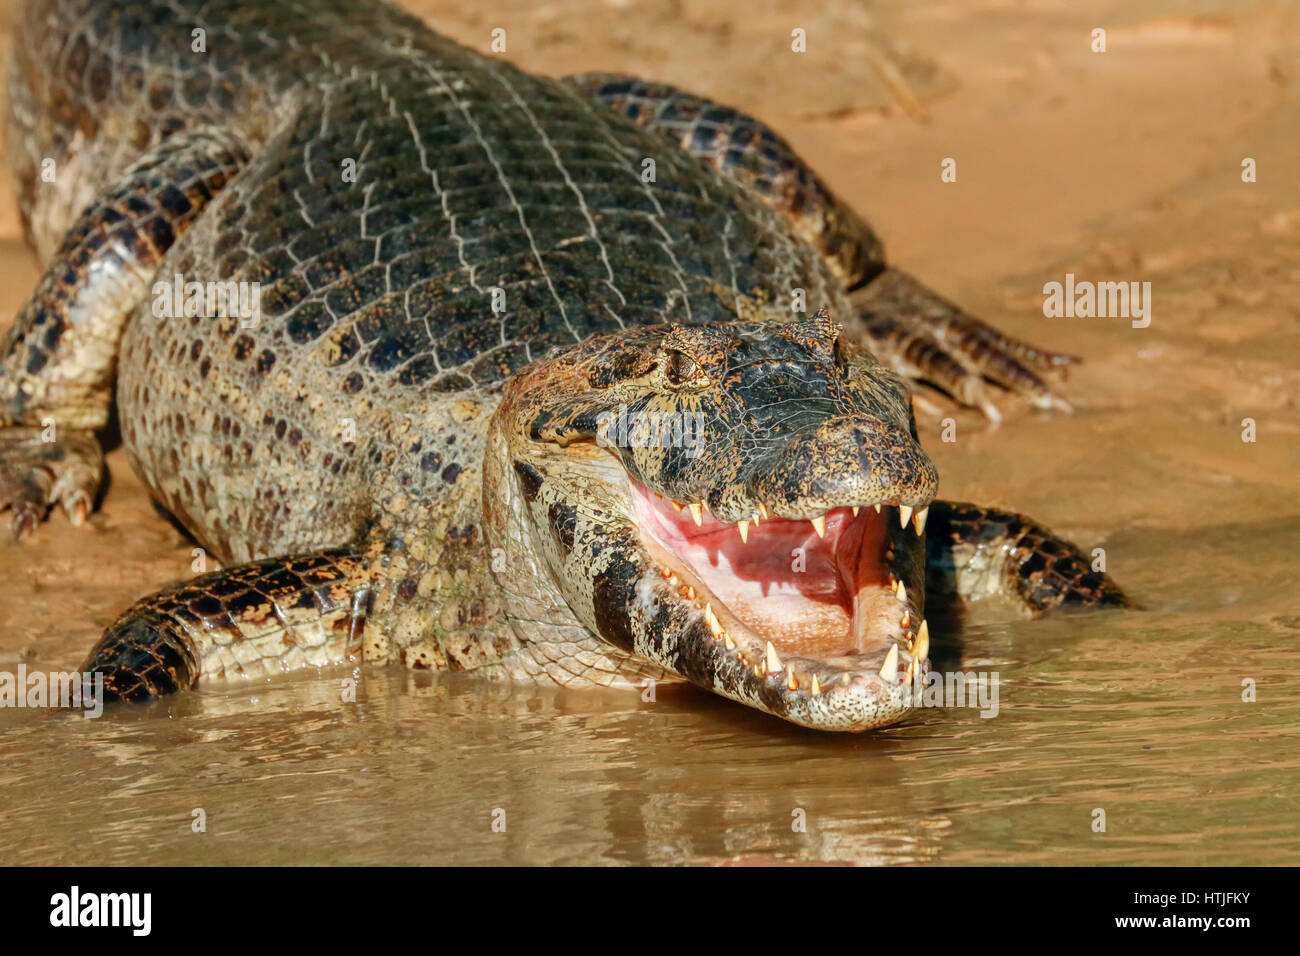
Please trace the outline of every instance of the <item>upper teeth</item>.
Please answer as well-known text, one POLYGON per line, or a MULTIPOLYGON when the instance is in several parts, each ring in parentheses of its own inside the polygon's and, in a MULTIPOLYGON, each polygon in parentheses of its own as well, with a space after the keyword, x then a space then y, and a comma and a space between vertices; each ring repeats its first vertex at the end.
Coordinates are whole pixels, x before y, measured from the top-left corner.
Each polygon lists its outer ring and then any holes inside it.
POLYGON ((928 506, 919 509, 916 513, 913 520, 916 533, 918 536, 923 533, 928 516, 928 506))
MULTIPOLYGON (((910 521, 918 536, 923 535, 928 517, 929 506, 918 508, 905 505, 899 505, 899 520, 901 528, 906 528, 910 521)), ((738 521, 736 525, 743 543, 747 543, 751 524, 756 526, 760 524, 761 518, 770 516, 764 504, 759 504, 756 511, 749 519, 738 521)), ((697 527, 702 526, 704 507, 702 502, 685 505, 697 527)), ((818 538, 824 538, 826 533, 826 514, 809 519, 818 538)), ((850 507, 853 515, 857 516, 860 511, 860 506, 855 505, 850 507)), ((881 510, 882 504, 878 502, 872 506, 878 514, 881 510)))

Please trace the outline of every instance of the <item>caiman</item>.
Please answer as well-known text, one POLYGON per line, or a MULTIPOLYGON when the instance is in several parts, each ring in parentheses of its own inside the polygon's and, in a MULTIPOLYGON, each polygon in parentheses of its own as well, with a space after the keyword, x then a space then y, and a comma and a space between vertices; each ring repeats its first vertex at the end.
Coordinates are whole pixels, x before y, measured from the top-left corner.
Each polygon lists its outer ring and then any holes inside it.
POLYGON ((959 602, 1001 592, 1033 614, 1063 605, 1127 604, 1124 594, 1073 545, 1015 514, 936 500, 938 473, 918 444, 910 387, 920 382, 995 418, 994 387, 1043 407, 1064 406, 1047 381, 1073 359, 1010 339, 886 264, 879 239, 769 127, 740 112, 665 85, 614 75, 542 78, 450 41, 394 6, 359 0, 32 0, 21 10, 8 78, 8 141, 26 233, 45 270, 0 350, 0 500, 21 539, 57 504, 79 523, 95 505, 103 465, 98 435, 114 415, 132 464, 154 496, 222 566, 139 601, 107 629, 87 660, 113 700, 138 700, 214 681, 366 660, 530 682, 641 687, 648 680, 686 682, 809 728, 858 732, 904 718, 928 664, 927 588, 959 602))

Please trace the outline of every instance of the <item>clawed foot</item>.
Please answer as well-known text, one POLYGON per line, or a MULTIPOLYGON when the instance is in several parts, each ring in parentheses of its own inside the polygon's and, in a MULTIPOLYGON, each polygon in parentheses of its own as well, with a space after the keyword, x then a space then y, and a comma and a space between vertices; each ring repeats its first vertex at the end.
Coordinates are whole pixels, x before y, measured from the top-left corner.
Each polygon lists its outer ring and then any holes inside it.
POLYGON ((1071 411, 1071 406, 1054 393, 1038 373, 1062 370, 1080 361, 1072 356, 1042 350, 1003 334, 930 291, 907 274, 891 267, 868 285, 854 293, 854 303, 865 326, 868 340, 865 344, 882 361, 910 379, 936 386, 964 405, 978 408, 994 423, 1002 418, 990 395, 986 378, 1013 392, 1027 397, 1038 408, 1071 411))
POLYGON ((92 509, 103 468, 102 451, 92 431, 69 431, 58 434, 55 441, 45 441, 45 428, 0 428, 0 511, 9 506, 13 511, 12 526, 15 541, 31 534, 53 504, 60 504, 74 525, 82 524, 92 509))

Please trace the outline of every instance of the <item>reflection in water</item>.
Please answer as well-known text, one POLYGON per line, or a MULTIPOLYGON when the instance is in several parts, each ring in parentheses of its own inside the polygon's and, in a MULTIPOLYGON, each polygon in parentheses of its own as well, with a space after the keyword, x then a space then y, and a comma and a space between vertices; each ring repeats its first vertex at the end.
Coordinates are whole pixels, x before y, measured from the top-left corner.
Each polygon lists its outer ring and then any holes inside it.
MULTIPOLYGON (((941 862, 1238 864, 1295 863, 1300 763, 1294 744, 1300 704, 1287 690, 1300 623, 1285 560, 1254 575, 1230 578, 1205 561, 1171 569, 1169 556, 1195 551, 1171 534, 1149 534, 1124 546, 1149 557, 1149 579, 1128 581, 1150 610, 1007 624, 971 624, 961 642, 935 639, 939 665, 1001 672, 1001 713, 985 720, 974 710, 929 710, 902 726, 863 736, 819 735, 686 688, 662 687, 654 704, 633 695, 502 686, 466 677, 371 669, 362 673, 355 704, 342 701, 343 672, 198 693, 89 720, 63 713, 0 712, 0 863, 693 863, 712 864, 941 862), (1256 681, 1258 703, 1241 702, 1242 679, 1256 681), (1106 810, 1107 833, 1091 832, 1094 808, 1106 810), (191 831, 193 809, 206 810, 207 832, 191 831), (491 827, 497 809, 505 811, 505 833, 491 827), (801 810, 805 832, 791 829, 801 810)), ((1258 528, 1216 534, 1217 560, 1262 567, 1258 528)))

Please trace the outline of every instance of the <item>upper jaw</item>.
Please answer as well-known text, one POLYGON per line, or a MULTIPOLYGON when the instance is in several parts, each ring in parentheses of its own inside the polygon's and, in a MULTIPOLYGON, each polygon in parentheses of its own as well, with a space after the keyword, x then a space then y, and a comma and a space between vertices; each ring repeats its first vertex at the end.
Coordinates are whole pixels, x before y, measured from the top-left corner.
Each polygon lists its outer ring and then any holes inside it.
POLYGON ((630 474, 694 509, 705 508, 720 521, 737 524, 774 517, 815 520, 837 507, 893 503, 909 516, 932 502, 938 489, 938 471, 903 423, 890 423, 861 412, 827 418, 816 426, 793 436, 782 436, 780 450, 761 454, 739 446, 723 446, 710 458, 664 482, 648 474, 633 461, 623 460, 630 474))

